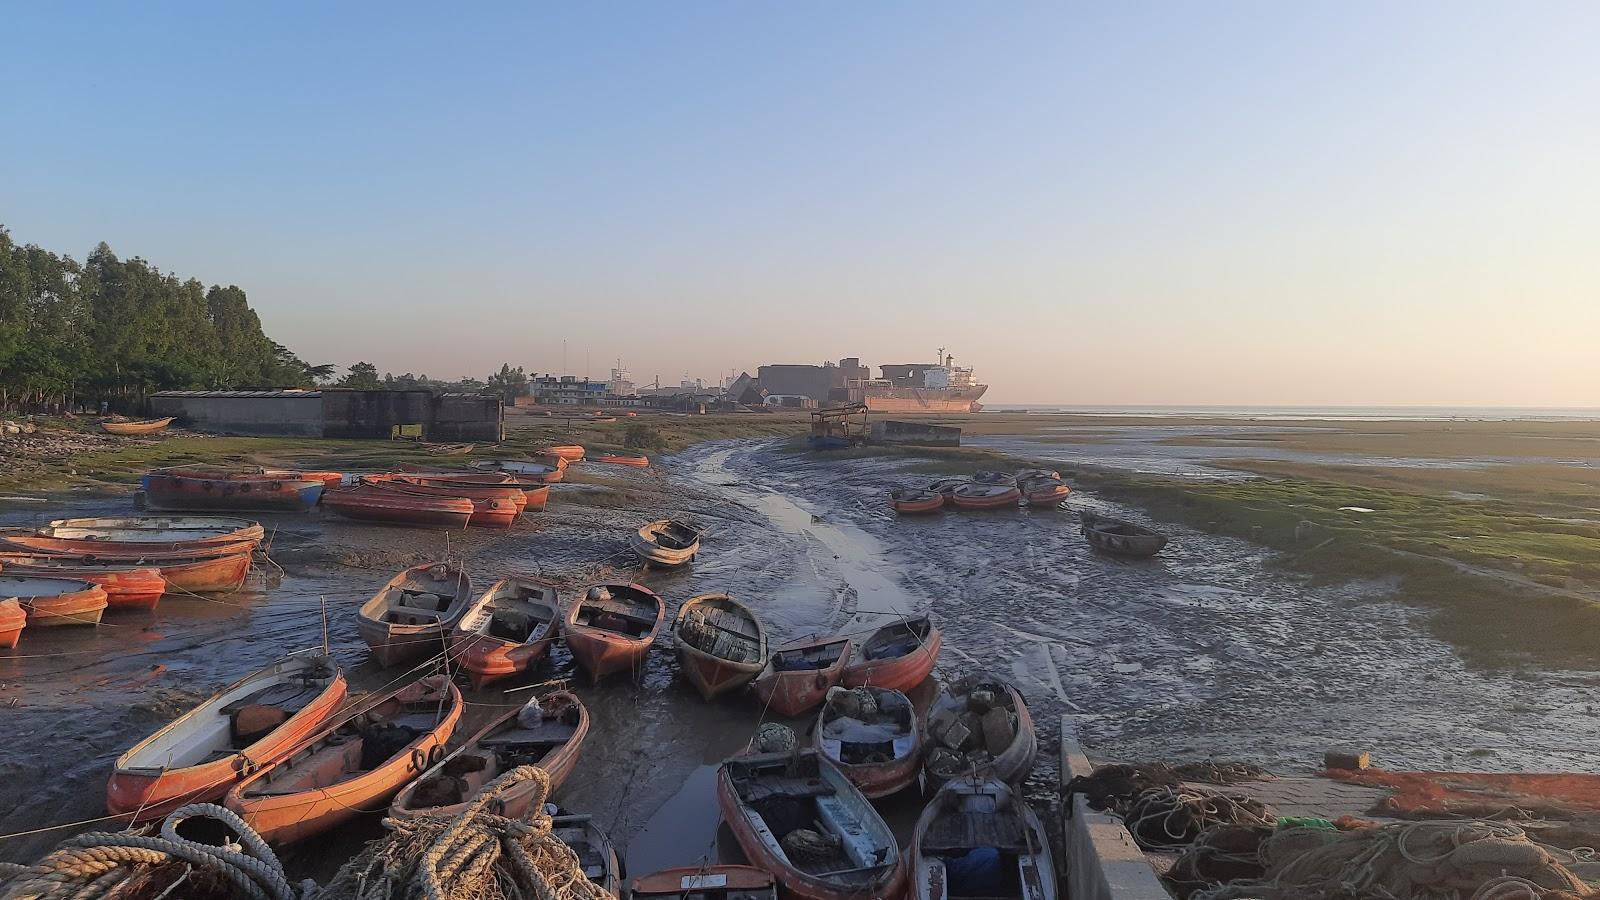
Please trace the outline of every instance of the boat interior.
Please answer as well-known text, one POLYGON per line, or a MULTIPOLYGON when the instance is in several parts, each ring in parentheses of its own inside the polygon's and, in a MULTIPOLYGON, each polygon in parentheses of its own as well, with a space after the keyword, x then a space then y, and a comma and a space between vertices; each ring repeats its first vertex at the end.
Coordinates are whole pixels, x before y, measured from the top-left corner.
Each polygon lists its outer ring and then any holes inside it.
POLYGON ((554 816, 552 833, 570 848, 577 856, 585 877, 605 889, 615 891, 618 873, 613 870, 611 862, 612 850, 608 841, 592 824, 589 816, 585 815, 554 816))
POLYGON ((457 601, 456 593, 445 593, 438 590, 417 588, 410 584, 390 589, 386 602, 384 621, 390 624, 412 626, 436 624, 442 619, 449 618, 449 613, 457 601))
POLYGON ((1155 536, 1157 532, 1134 524, 1112 520, 1101 520, 1087 527, 1102 534, 1141 537, 1155 536))
POLYGON ((664 549, 677 550, 689 549, 698 541, 699 535, 698 531, 685 523, 673 520, 649 530, 653 541, 664 549))
POLYGON ((642 597, 619 593, 618 588, 609 588, 608 596, 600 598, 586 597, 581 601, 575 621, 577 625, 615 633, 627 637, 636 639, 645 637, 657 628, 659 606, 642 597))
POLYGON ((725 601, 711 600, 696 605, 684 617, 677 628, 677 637, 696 649, 715 657, 735 662, 753 664, 761 661, 762 644, 760 629, 748 613, 725 601))
POLYGON ((209 700, 190 714, 175 721, 169 730, 159 733, 129 758, 127 767, 182 768, 228 758, 265 737, 320 696, 337 674, 331 666, 321 664, 303 668, 297 665, 286 669, 273 681, 250 681, 209 700))
POLYGON ((872 691, 876 710, 856 716, 842 714, 840 700, 846 692, 832 692, 822 714, 821 743, 825 754, 836 761, 849 765, 886 763, 905 758, 913 752, 915 744, 915 714, 910 701, 898 691, 872 691))
POLYGON ((475 747, 467 748, 445 761, 438 772, 419 784, 409 804, 412 809, 451 805, 464 802, 501 774, 520 765, 541 765, 547 756, 570 742, 577 732, 581 714, 578 706, 563 702, 543 709, 541 719, 532 725, 526 724, 522 716, 510 718, 503 728, 479 740, 475 747))
POLYGON ((389 761, 406 753, 412 744, 435 730, 450 710, 441 695, 431 695, 415 702, 389 698, 374 709, 360 714, 301 750, 245 787, 244 795, 256 797, 291 794, 326 788, 379 768, 389 761))
POLYGON ((643 891, 635 888, 630 896, 636 900, 647 898, 669 898, 673 900, 776 900, 778 895, 776 886, 752 888, 728 887, 727 876, 716 872, 683 876, 679 887, 669 890, 655 890, 643 891))
POLYGON ((926 641, 931 628, 931 622, 926 616, 897 622, 879 629, 865 643, 861 649, 865 660, 882 660, 899 658, 916 651, 926 641))
POLYGON ((940 495, 937 491, 912 488, 897 487, 890 490, 892 499, 904 502, 931 500, 940 495))
POLYGON ((842 639, 824 644, 816 644, 790 649, 780 650, 772 654, 771 664, 774 671, 804 671, 826 669, 838 663, 844 652, 848 642, 842 639))
POLYGON ((944 868, 945 897, 955 900, 1018 900, 1043 896, 1030 888, 1038 884, 1033 876, 1040 836, 1033 834, 1022 817, 993 793, 946 792, 940 796, 940 810, 923 835, 920 850, 925 861, 932 860, 944 868))
POLYGON ((463 622, 463 631, 497 638, 514 643, 527 643, 542 639, 548 635, 557 614, 558 605, 555 589, 534 585, 517 585, 515 592, 492 598, 488 603, 469 614, 469 619, 463 622))
POLYGON ((759 815, 767 831, 761 839, 797 869, 813 877, 849 883, 871 883, 884 865, 892 865, 896 854, 893 837, 883 826, 873 827, 867 816, 877 816, 863 797, 851 791, 841 792, 820 770, 819 756, 812 754, 727 761, 734 788, 742 802, 759 815), (811 832, 803 842, 804 852, 790 852, 803 843, 791 834, 798 831, 811 832))

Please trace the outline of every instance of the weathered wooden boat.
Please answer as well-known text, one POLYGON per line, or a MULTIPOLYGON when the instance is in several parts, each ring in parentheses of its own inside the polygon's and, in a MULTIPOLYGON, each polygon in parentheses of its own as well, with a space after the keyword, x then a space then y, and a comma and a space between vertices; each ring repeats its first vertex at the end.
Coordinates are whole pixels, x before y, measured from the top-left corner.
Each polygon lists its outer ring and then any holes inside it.
POLYGON ((1024 499, 1031 508, 1042 508, 1057 507, 1070 496, 1071 490, 1060 478, 1051 478, 1037 477, 1023 481, 1020 486, 1024 499))
POLYGON ((840 636, 812 636, 780 646, 772 654, 767 666, 754 682, 754 691, 762 704, 783 717, 795 717, 805 714, 823 702, 828 691, 838 684, 851 657, 853 645, 848 638, 840 636))
POLYGON ((942 645, 942 635, 926 615, 900 620, 880 628, 860 644, 850 664, 845 668, 840 682, 847 687, 874 686, 908 692, 924 681, 932 672, 942 645))
POLYGON ((429 676, 374 699, 364 698, 334 717, 326 728, 291 748, 283 759, 265 765, 228 790, 224 803, 268 842, 280 846, 326 831, 363 813, 385 810, 394 796, 410 781, 442 757, 462 715, 462 696, 446 675, 429 676))
POLYGON ((159 820, 181 805, 219 800, 233 784, 258 767, 282 759, 290 749, 316 733, 346 699, 347 683, 332 657, 315 654, 297 654, 282 658, 226 687, 135 745, 117 759, 106 789, 106 806, 113 815, 132 815, 135 821, 159 820))
POLYGON ((475 688, 527 671, 545 657, 559 630, 560 602, 555 588, 532 579, 511 577, 495 582, 467 608, 457 623, 451 636, 451 657, 466 673, 475 688))
POLYGON ((473 503, 473 511, 467 523, 472 526, 506 528, 514 524, 526 504, 526 498, 522 491, 512 486, 494 486, 465 484, 431 485, 409 480, 416 477, 407 475, 370 475, 362 477, 362 484, 386 491, 392 491, 407 497, 416 496, 431 498, 465 498, 473 503))
POLYGON ((638 529, 628 540, 629 549, 649 566, 670 567, 682 565, 694 559, 700 547, 700 531, 693 526, 678 520, 665 519, 652 522, 638 529))
POLYGON ((971 482, 979 485, 1002 486, 1017 486, 1018 478, 1010 473, 995 471, 978 471, 972 475, 971 482))
POLYGON ((1011 684, 981 673, 965 676, 942 687, 928 711, 925 729, 928 746, 923 768, 934 785, 958 778, 995 778, 1018 785, 1030 774, 1037 756, 1036 728, 1022 696, 1011 684))
POLYGON ((601 463, 634 467, 649 467, 649 459, 645 454, 625 452, 604 452, 591 457, 594 462, 601 463))
POLYGON ((742 756, 727 759, 719 769, 717 786, 719 811, 750 862, 776 876, 785 896, 805 900, 862 900, 866 898, 900 898, 907 868, 891 830, 867 799, 838 769, 823 759, 814 749, 791 752, 742 756))
POLYGON ((751 682, 767 664, 767 640, 765 630, 756 616, 748 607, 726 594, 706 594, 689 598, 680 608, 672 628, 675 637, 680 668, 706 701, 739 689, 751 682))
POLYGON ((167 589, 167 582, 157 567, 122 567, 115 564, 101 565, 79 565, 72 561, 46 555, 38 556, 0 552, 0 571, 8 575, 20 575, 80 579, 100 586, 107 595, 108 608, 112 610, 153 610, 167 589))
POLYGON ((1088 513, 1081 516, 1083 535, 1093 549, 1109 554, 1136 557, 1150 557, 1160 552, 1168 543, 1167 537, 1151 528, 1094 514, 1088 513))
POLYGON ((582 462, 585 458, 585 448, 579 445, 556 445, 540 448, 540 452, 561 458, 569 463, 582 462))
POLYGON ((187 468, 156 469, 142 477, 141 483, 147 507, 159 510, 256 510, 302 512, 315 507, 327 484, 320 478, 299 477, 297 473, 233 473, 187 468))
POLYGON ((514 489, 523 493, 522 502, 524 510, 536 512, 545 509, 549 495, 549 486, 546 482, 530 477, 491 472, 475 473, 455 473, 419 474, 408 476, 406 480, 437 487, 450 487, 454 485, 476 485, 514 489))
POLYGON ((174 421, 175 417, 165 417, 149 420, 117 421, 102 421, 100 424, 103 430, 109 434, 121 436, 134 436, 154 433, 164 430, 174 421))
POLYGON ((445 652, 449 635, 471 602, 471 580, 464 571, 448 563, 430 563, 409 568, 396 575, 376 595, 361 606, 357 615, 358 631, 380 666, 387 667, 422 659, 445 652))
POLYGON ((27 622, 27 614, 16 597, 0 597, 0 649, 11 649, 16 647, 21 633, 27 622))
MULTIPOLYGON (((556 691, 499 715, 399 792, 390 806, 389 817, 400 821, 427 815, 458 815, 485 786, 504 773, 522 765, 535 765, 549 774, 551 793, 559 787, 575 768, 589 725, 589 713, 577 696, 565 691, 556 691)), ((522 781, 498 794, 495 813, 514 819, 524 818, 536 796, 536 782, 522 781)))
POLYGON ((922 745, 915 710, 909 698, 900 691, 877 687, 835 688, 829 690, 813 734, 813 746, 869 798, 875 799, 895 793, 917 781, 922 765, 922 745))
POLYGON ((947 477, 938 479, 930 483, 927 489, 932 492, 940 494, 943 498, 946 506, 954 506, 953 494, 956 490, 971 483, 969 478, 962 477, 947 477))
POLYGON ((944 506, 946 501, 944 495, 935 491, 910 488, 893 488, 889 493, 891 504, 897 514, 920 514, 936 512, 944 506))
POLYGON ((619 896, 622 885, 622 868, 613 844, 603 830, 587 815, 558 814, 552 817, 551 833, 577 855, 580 870, 589 881, 603 890, 607 896, 619 896))
POLYGON ((1056 900, 1056 876, 1048 836, 1039 818, 1013 788, 999 781, 962 779, 944 786, 924 810, 917 823, 911 843, 910 900, 952 900, 956 898, 980 898, 998 900, 1056 900))
POLYGON ((134 517, 90 517, 55 520, 38 531, 39 535, 58 538, 107 540, 129 543, 174 544, 260 542, 265 538, 265 530, 260 523, 244 518, 203 516, 138 516, 134 517))
POLYGON ((1016 508, 1021 497, 1021 492, 1016 486, 998 485, 986 485, 974 483, 962 486, 953 491, 951 496, 954 504, 958 508, 972 510, 1010 508, 1016 508))
POLYGON ((228 542, 137 542, 8 534, 0 536, 0 550, 35 554, 83 556, 108 560, 162 559, 241 554, 250 555, 257 545, 255 541, 243 540, 228 542))
POLYGON ((463 497, 442 497, 403 493, 368 484, 358 484, 348 488, 325 491, 322 498, 322 506, 345 518, 390 524, 464 530, 475 511, 473 501, 463 497))
POLYGON ((637 878, 630 882, 626 896, 630 900, 734 900, 778 900, 777 879, 769 872, 752 866, 707 864, 667 869, 637 878))
POLYGON ((473 461, 471 468, 493 472, 500 472, 516 476, 520 479, 532 480, 544 483, 559 483, 564 477, 565 458, 556 456, 551 463, 504 459, 490 459, 473 461))
POLYGON ((1015 482, 1019 485, 1027 481, 1039 479, 1048 479, 1061 480, 1061 474, 1055 470, 1038 468, 1020 470, 1014 475, 1015 482))
POLYGON ((647 588, 637 584, 606 584, 593 586, 569 605, 564 618, 564 638, 576 661, 596 681, 613 672, 640 669, 664 618, 664 605, 660 597, 647 588))
POLYGON ((251 545, 201 545, 207 549, 152 552, 106 551, 103 543, 90 550, 67 550, 15 545, 11 540, 0 538, 0 552, 29 557, 33 563, 114 570, 119 569, 152 567, 159 570, 168 590, 201 593, 231 592, 241 587, 248 576, 252 565, 251 545))
POLYGON ((17 599, 26 614, 28 623, 34 627, 71 626, 75 625, 92 626, 97 625, 108 605, 106 592, 99 586, 80 579, 0 574, 0 597, 17 599))

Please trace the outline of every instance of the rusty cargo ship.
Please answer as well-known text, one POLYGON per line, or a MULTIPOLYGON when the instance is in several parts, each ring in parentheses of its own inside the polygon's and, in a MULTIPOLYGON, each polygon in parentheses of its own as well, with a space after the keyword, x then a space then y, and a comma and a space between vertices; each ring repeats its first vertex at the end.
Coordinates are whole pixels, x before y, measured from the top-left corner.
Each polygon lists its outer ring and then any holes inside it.
POLYGON ((941 347, 937 360, 931 364, 880 365, 883 378, 875 380, 855 382, 849 385, 850 401, 864 403, 871 411, 895 413, 956 413, 977 412, 983 407, 979 401, 989 387, 977 381, 973 369, 954 365, 954 358, 941 347))

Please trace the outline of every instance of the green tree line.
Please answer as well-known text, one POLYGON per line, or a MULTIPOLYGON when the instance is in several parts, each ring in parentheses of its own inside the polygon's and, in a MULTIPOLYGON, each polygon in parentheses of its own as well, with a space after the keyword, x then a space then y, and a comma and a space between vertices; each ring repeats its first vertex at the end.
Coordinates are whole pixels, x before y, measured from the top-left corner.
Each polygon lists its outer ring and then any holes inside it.
POLYGON ((309 387, 332 374, 333 366, 310 366, 267 336, 239 286, 203 286, 200 281, 163 272, 137 256, 121 261, 103 241, 81 262, 34 245, 18 245, 4 226, 0 226, 0 407, 64 408, 104 399, 121 408, 134 407, 146 394, 157 390, 309 387))

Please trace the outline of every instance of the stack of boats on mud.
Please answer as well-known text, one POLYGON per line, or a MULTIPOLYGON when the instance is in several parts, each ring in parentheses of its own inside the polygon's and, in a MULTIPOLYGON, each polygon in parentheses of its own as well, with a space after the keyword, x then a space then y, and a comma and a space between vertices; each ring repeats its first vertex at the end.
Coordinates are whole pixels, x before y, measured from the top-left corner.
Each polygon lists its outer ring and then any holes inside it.
POLYGON ((925 514, 937 512, 946 507, 969 510, 1015 509, 1022 505, 1039 509, 1060 508, 1072 492, 1057 471, 1042 469, 1028 469, 1013 473, 980 470, 969 477, 946 477, 937 479, 923 487, 895 487, 889 491, 891 506, 899 514, 925 514))

